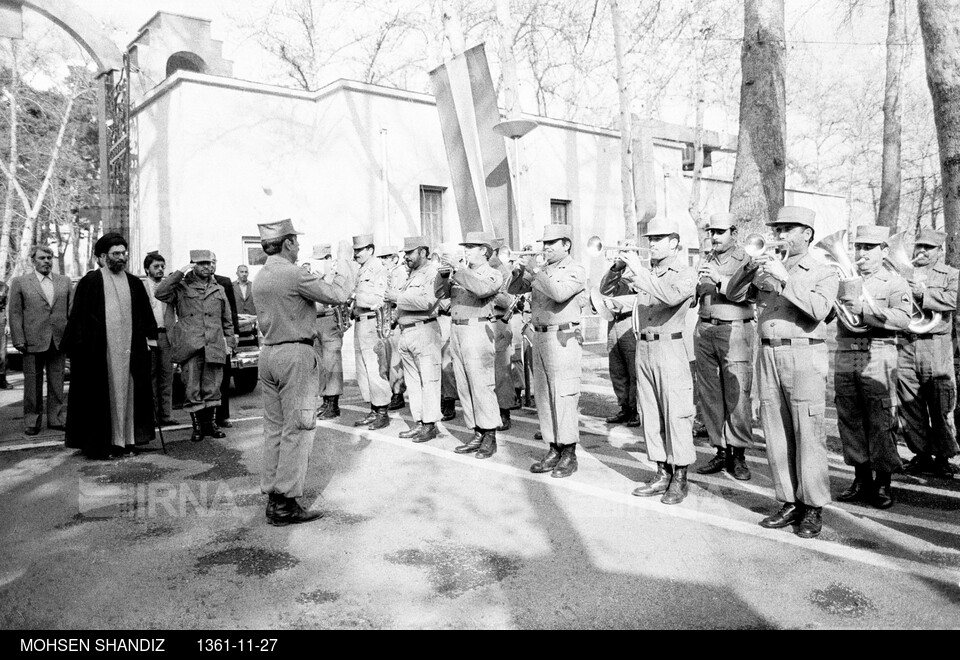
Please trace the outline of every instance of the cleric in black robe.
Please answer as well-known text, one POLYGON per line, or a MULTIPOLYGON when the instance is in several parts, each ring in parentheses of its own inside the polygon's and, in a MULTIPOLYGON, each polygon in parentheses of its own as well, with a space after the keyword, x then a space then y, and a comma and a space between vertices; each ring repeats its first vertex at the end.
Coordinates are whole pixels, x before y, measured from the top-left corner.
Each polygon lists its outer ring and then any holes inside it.
POLYGON ((154 398, 150 379, 151 365, 148 341, 156 343, 157 327, 145 289, 139 279, 125 271, 127 260, 126 241, 120 234, 111 233, 104 236, 95 244, 94 254, 103 259, 104 266, 85 275, 77 285, 64 339, 65 349, 70 359, 70 380, 66 432, 66 447, 81 449, 89 457, 102 458, 131 451, 134 445, 149 443, 154 437, 154 398))

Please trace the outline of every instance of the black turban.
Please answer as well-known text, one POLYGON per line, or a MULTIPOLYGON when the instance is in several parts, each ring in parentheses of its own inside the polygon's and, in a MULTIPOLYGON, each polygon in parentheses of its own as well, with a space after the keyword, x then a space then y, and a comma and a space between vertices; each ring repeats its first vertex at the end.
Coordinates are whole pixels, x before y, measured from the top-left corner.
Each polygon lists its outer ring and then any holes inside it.
POLYGON ((103 235, 96 243, 94 249, 94 255, 99 256, 108 253, 113 246, 120 245, 128 248, 128 244, 125 238, 121 234, 114 232, 103 235))

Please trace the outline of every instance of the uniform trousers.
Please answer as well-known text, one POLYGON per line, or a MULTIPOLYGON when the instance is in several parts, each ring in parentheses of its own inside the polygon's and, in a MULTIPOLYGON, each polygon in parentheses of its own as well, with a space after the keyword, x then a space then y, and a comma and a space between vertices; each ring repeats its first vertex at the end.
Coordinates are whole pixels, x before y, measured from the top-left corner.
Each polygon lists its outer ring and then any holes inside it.
POLYGON ((517 399, 512 371, 513 347, 513 332, 509 324, 502 321, 493 322, 496 355, 495 360, 495 386, 499 408, 509 410, 515 408, 517 404, 517 399))
POLYGON ((25 352, 22 357, 23 361, 24 386, 23 405, 24 428, 39 429, 41 425, 41 418, 43 406, 43 385, 44 371, 46 371, 47 387, 46 413, 48 426, 64 426, 66 422, 66 409, 64 395, 64 378, 66 354, 56 349, 51 342, 49 349, 43 352, 25 352))
POLYGON ((897 419, 896 408, 897 363, 898 359, 897 346, 894 342, 882 343, 859 339, 858 344, 866 350, 844 350, 842 344, 836 355, 835 372, 835 402, 838 418, 838 428, 846 464, 853 466, 865 466, 881 472, 894 473, 901 471, 902 465, 896 446, 897 419))
POLYGON ((712 445, 716 447, 738 447, 743 448, 752 446, 752 406, 750 394, 753 380, 753 355, 756 333, 755 322, 748 320, 714 325, 708 322, 697 322, 694 335, 694 347, 699 409, 712 445))
POLYGON ((159 332, 157 342, 157 349, 151 351, 151 378, 153 389, 155 404, 160 420, 169 420, 172 416, 172 389, 174 370, 172 359, 172 348, 166 332, 159 332))
POLYGON ((621 409, 626 409, 637 412, 637 387, 636 354, 637 341, 632 326, 632 319, 628 317, 619 321, 609 323, 607 347, 608 355, 608 368, 614 392, 621 409))
POLYGON ((815 344, 797 344, 776 346, 762 345, 759 354, 760 418, 766 441, 766 449, 778 501, 786 503, 800 502, 812 507, 822 507, 831 501, 828 470, 828 458, 824 425, 826 380, 828 369, 828 353, 826 343, 815 344))
POLYGON ((331 314, 317 319, 316 326, 316 337, 314 343, 314 348, 318 355, 320 365, 319 374, 319 391, 321 396, 340 396, 343 392, 343 374, 342 357, 343 335, 336 322, 335 315, 331 314))
POLYGON ((376 319, 372 317, 358 319, 355 323, 355 357, 358 386, 363 400, 377 407, 386 406, 390 403, 392 392, 387 377, 389 373, 389 355, 384 346, 385 341, 378 336, 376 319))
POLYGON ((181 363, 181 373, 184 385, 184 407, 189 413, 194 413, 205 408, 219 406, 221 402, 221 385, 224 365, 220 363, 213 363, 206 361, 202 350, 181 363))
POLYGON ((467 325, 453 325, 451 335, 451 350, 458 394, 467 428, 495 429, 502 423, 495 388, 495 346, 493 322, 481 322, 467 325))
POLYGON ((404 371, 402 363, 402 359, 399 351, 400 333, 399 327, 396 327, 387 341, 384 342, 389 354, 389 381, 392 394, 403 393, 405 390, 404 371))
POLYGON ((681 337, 676 339, 638 340, 636 345, 637 401, 641 423, 641 430, 649 460, 683 467, 694 463, 696 459, 692 433, 692 421, 694 413, 693 396, 693 384, 685 342, 681 337))
POLYGON ((0 309, 0 382, 5 381, 7 372, 7 353, 8 349, 7 344, 6 333, 7 313, 5 309, 0 309))
POLYGON ((319 387, 319 360, 314 350, 305 344, 290 343, 264 347, 260 354, 259 375, 264 413, 263 423, 264 435, 263 466, 261 489, 265 494, 276 493, 291 498, 302 497, 309 459, 313 446, 316 424, 316 412, 319 387))
POLYGON ((898 367, 898 385, 900 430, 909 449, 916 454, 929 454, 948 459, 958 453, 954 412, 957 402, 956 382, 953 367, 953 347, 949 333, 912 338, 908 336, 901 340, 898 367))
POLYGON ((441 372, 441 339, 439 326, 435 321, 403 329, 397 329, 400 334, 398 351, 402 364, 411 413, 414 420, 426 423, 434 423, 440 420, 441 372))
POLYGON ((452 354, 450 347, 450 342, 452 331, 452 321, 451 317, 445 315, 443 316, 438 316, 438 324, 440 328, 442 341, 441 350, 441 395, 442 399, 457 399, 457 392, 456 377, 454 372, 452 354))
POLYGON ((572 445, 579 442, 579 401, 581 390, 582 336, 578 328, 566 330, 552 330, 544 332, 533 332, 531 357, 539 425, 544 441, 549 444, 572 445))

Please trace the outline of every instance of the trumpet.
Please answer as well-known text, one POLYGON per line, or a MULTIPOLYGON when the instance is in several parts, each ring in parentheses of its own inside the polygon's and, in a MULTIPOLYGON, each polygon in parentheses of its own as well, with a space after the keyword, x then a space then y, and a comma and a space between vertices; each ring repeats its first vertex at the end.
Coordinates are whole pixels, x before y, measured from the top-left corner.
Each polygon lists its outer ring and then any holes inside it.
POLYGON ((499 259, 503 262, 510 261, 514 259, 530 256, 542 256, 545 252, 541 250, 528 250, 512 251, 508 246, 503 246, 497 251, 499 259))
MULTIPOLYGON (((889 237, 887 241, 888 251, 884 259, 884 266, 908 280, 914 279, 916 260, 909 258, 906 247, 905 232, 900 232, 889 237)), ((911 322, 907 329, 912 334, 927 334, 942 321, 942 313, 932 311, 924 311, 917 303, 915 299, 911 296, 912 305, 911 322)))
POLYGON ((589 238, 586 245, 587 253, 593 256, 598 256, 602 254, 607 261, 615 261, 620 258, 621 254, 627 252, 636 252, 638 256, 648 252, 648 248, 643 248, 636 246, 625 246, 609 247, 605 248, 601 238, 595 235, 589 238))
POLYGON ((747 255, 754 259, 758 258, 765 255, 772 258, 779 257, 781 261, 785 261, 790 257, 789 243, 785 241, 776 241, 765 237, 757 233, 751 233, 744 239, 743 248, 747 255))

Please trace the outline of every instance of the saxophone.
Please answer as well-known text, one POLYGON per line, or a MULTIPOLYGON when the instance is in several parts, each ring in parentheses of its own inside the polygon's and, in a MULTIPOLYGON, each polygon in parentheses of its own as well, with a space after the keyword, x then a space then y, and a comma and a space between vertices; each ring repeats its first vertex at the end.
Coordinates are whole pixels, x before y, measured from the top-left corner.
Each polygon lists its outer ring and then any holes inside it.
POLYGON ((378 337, 382 339, 388 339, 392 334, 395 321, 394 306, 389 304, 384 304, 375 309, 376 317, 376 324, 378 337))
POLYGON ((335 305, 333 307, 334 316, 336 325, 341 334, 345 334, 350 328, 352 323, 351 318, 351 309, 352 303, 348 302, 335 305))

